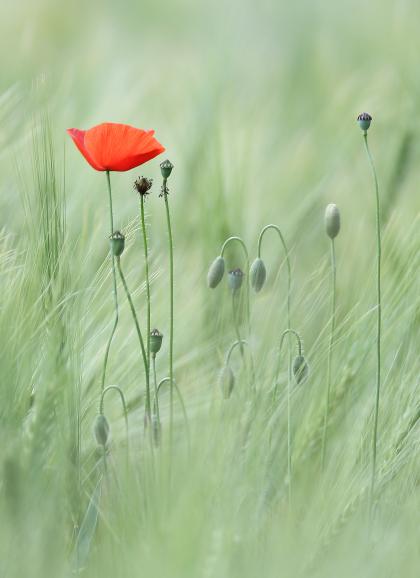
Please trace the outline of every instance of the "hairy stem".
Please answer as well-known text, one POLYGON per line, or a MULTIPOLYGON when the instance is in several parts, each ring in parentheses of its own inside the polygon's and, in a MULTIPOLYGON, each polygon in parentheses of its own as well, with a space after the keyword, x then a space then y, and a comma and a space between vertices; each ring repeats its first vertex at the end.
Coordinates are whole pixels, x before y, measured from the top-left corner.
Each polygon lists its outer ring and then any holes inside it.
POLYGON ((146 287, 147 307, 147 364, 149 376, 149 382, 150 380, 150 342, 151 320, 151 304, 150 289, 149 266, 148 250, 147 233, 145 225, 144 195, 140 195, 141 215, 141 222, 143 237, 145 264, 146 287))

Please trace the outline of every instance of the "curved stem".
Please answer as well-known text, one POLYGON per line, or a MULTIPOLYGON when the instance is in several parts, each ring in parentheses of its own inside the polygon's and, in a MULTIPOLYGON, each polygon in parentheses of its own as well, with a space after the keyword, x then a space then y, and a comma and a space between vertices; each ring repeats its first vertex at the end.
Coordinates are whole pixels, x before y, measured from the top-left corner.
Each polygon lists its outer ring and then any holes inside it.
MULTIPOLYGON (((113 325, 110 336, 108 340, 105 352, 101 382, 101 391, 103 391, 105 386, 106 372, 111 344, 118 324, 119 318, 118 305, 117 282, 115 266, 115 256, 111 253, 112 270, 113 280, 113 292, 115 316, 113 325)), ((112 235, 114 226, 113 219, 113 209, 110 176, 110 172, 106 171, 108 193, 109 199, 110 225, 110 235, 112 235)))
POLYGON ((322 470, 324 470, 325 464, 327 437, 329 411, 331 384, 332 362, 332 353, 334 341, 335 322, 336 312, 336 267, 335 246, 334 239, 331 239, 331 291, 332 295, 330 329, 330 335, 327 366, 327 381, 324 420, 323 428, 322 447, 321 464, 322 470))
POLYGON ((247 248, 243 239, 237 236, 232 236, 227 239, 224 242, 221 249, 220 256, 223 257, 226 249, 230 244, 236 242, 240 244, 243 250, 245 257, 246 273, 246 301, 247 313, 248 327, 250 330, 250 294, 249 271, 249 256, 247 248))
POLYGON ((377 340, 376 338, 377 372, 375 401, 374 422, 372 444, 372 468, 370 489, 369 498, 369 518, 371 521, 373 514, 373 509, 375 488, 377 449, 377 438, 379 411, 381 380, 381 228, 379 188, 376 170, 369 148, 367 138, 367 131, 364 131, 364 142, 366 151, 371 168, 374 182, 376 206, 376 223, 377 257, 377 340))
POLYGON ((167 188, 166 185, 166 179, 163 179, 163 194, 165 203, 167 223, 169 248, 170 280, 170 332, 169 355, 169 367, 170 389, 170 446, 172 449, 173 431, 173 391, 174 387, 173 366, 173 356, 174 334, 174 270, 173 247, 173 241, 171 221, 169 208, 167 188))
POLYGON ((127 447, 129 443, 129 433, 128 418, 128 414, 127 407, 124 394, 120 387, 115 385, 110 385, 104 389, 101 395, 99 409, 99 413, 103 415, 104 405, 104 399, 107 392, 113 390, 118 392, 121 400, 124 415, 126 431, 127 443, 127 447))
POLYGON ((120 276, 123 285, 126 293, 127 298, 129 303, 140 345, 145 369, 146 379, 146 415, 150 423, 151 411, 150 394, 149 373, 148 369, 147 356, 141 331, 135 309, 130 292, 127 285, 121 266, 120 258, 117 256, 117 266, 120 276))
POLYGON ((240 341, 238 340, 233 343, 229 348, 226 355, 225 362, 225 366, 229 365, 230 359, 233 352, 236 347, 246 345, 248 348, 251 364, 252 381, 255 385, 255 366, 253 357, 250 345, 249 344, 246 340, 242 339, 240 341))
POLYGON ((268 230, 272 229, 276 231, 279 236, 282 245, 285 253, 288 275, 287 303, 287 316, 288 322, 287 326, 289 330, 291 326, 291 288, 292 280, 291 267, 289 253, 288 248, 281 230, 277 225, 273 224, 269 224, 264 227, 261 232, 259 236, 258 243, 258 257, 261 258, 261 251, 262 241, 265 234, 268 230))
POLYGON ((150 382, 150 342, 151 320, 151 302, 150 289, 149 266, 148 250, 147 233, 145 225, 144 197, 144 195, 140 195, 141 213, 141 224, 142 228, 145 262, 146 291, 147 303, 147 361, 147 365, 149 377, 150 382))
MULTIPOLYGON (((180 402, 187 431, 188 439, 190 444, 189 424, 185 404, 181 392, 175 380, 172 381, 173 385, 178 396, 179 402, 180 402)), ((171 383, 170 377, 167 377, 162 379, 159 383, 157 387, 157 392, 156 399, 158 404, 158 398, 161 387, 166 383, 171 383)))

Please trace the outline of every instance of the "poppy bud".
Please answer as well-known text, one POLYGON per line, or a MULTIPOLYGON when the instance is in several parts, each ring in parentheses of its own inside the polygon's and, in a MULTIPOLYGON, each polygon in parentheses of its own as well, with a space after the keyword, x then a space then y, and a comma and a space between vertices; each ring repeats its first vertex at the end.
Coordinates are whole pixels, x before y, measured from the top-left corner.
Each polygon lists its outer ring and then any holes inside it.
POLYGON ((333 240, 338 234, 340 230, 340 212, 336 204, 330 204, 326 207, 325 214, 325 226, 327 235, 333 240))
POLYGON ((125 246, 125 236, 119 231, 115 231, 110 237, 110 242, 111 252, 115 257, 119 257, 123 253, 125 246))
POLYGON ((109 436, 110 428, 107 418, 102 414, 98 414, 95 421, 93 431, 94 431, 94 435, 98 444, 102 446, 106 446, 109 436))
POLYGON ((361 129, 365 132, 369 129, 372 119, 371 115, 368 113, 364 112, 360 114, 359 114, 357 118, 357 120, 361 129))
POLYGON ((215 288, 220 282, 223 277, 225 268, 225 262, 223 257, 219 256, 213 261, 208 271, 207 280, 209 288, 215 288))
POLYGON ((240 289, 242 284, 244 274, 240 268, 236 268, 238 269, 231 270, 228 275, 228 277, 229 285, 233 292, 234 292, 240 289))
POLYGON ((224 365, 220 373, 219 378, 219 385, 221 389, 224 399, 228 399, 230 397, 233 390, 235 381, 235 377, 233 371, 228 365, 224 365))
POLYGON ((166 180, 171 174, 173 168, 173 164, 167 159, 161 163, 160 164, 161 171, 162 177, 166 180))
POLYGON ((256 292, 259 292, 262 288, 265 282, 266 278, 266 269, 264 263, 261 258, 256 258, 252 264, 250 270, 250 281, 251 285, 256 292))
POLYGON ((292 369, 293 369, 293 374, 298 385, 302 383, 307 379, 309 372, 309 367, 304 356, 303 355, 299 355, 294 358, 292 369))
POLYGON ((157 329, 153 329, 150 334, 150 350, 152 355, 154 356, 160 351, 162 343, 163 338, 163 334, 158 331, 160 330, 157 329))
POLYGON ((135 180, 134 185, 134 189, 142 196, 149 194, 149 190, 151 189, 153 182, 153 180, 142 176, 135 180))

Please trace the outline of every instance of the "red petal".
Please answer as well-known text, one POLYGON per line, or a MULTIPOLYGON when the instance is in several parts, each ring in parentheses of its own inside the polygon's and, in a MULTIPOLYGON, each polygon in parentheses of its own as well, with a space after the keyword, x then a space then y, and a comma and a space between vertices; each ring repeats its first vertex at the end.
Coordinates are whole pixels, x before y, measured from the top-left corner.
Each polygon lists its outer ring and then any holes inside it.
POLYGON ((165 149, 154 137, 154 131, 147 131, 127 125, 115 123, 104 123, 87 130, 84 136, 84 146, 90 157, 97 166, 103 167, 102 170, 117 171, 126 171, 142 164, 162 153, 165 149))
POLYGON ((70 135, 73 141, 78 149, 85 158, 90 165, 95 169, 99 171, 103 171, 106 170, 97 163, 95 161, 91 156, 86 149, 84 142, 86 133, 86 131, 81 130, 73 128, 71 129, 67 129, 68 134, 70 135))

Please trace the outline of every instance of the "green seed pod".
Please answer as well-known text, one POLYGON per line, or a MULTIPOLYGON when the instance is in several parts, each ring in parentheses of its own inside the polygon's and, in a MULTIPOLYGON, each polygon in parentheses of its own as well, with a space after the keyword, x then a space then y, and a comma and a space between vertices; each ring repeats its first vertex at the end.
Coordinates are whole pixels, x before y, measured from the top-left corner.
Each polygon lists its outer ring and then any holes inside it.
POLYGON ((106 446, 109 438, 110 427, 107 418, 102 414, 98 414, 95 420, 94 427, 93 429, 95 438, 98 444, 102 446, 106 446))
POLYGON ((228 275, 228 279, 230 288, 234 292, 238 291, 241 288, 244 274, 240 268, 236 268, 238 269, 231 270, 228 275))
POLYGON ((110 237, 110 244, 111 252, 115 257, 119 257, 123 253, 125 246, 125 236, 119 231, 115 231, 110 237))
POLYGON ((163 335, 164 334, 160 333, 158 329, 153 329, 150 334, 150 350, 152 355, 155 356, 160 350, 162 345, 163 335))
POLYGON ((340 230, 341 221, 340 216, 340 212, 336 204, 330 204, 326 207, 325 214, 325 227, 327 235, 333 240, 338 234, 340 230))
POLYGON ((220 282, 223 277, 225 269, 225 262, 223 257, 219 256, 213 261, 208 271, 207 278, 208 288, 215 288, 220 282))
POLYGON ((219 379, 219 385, 221 389, 224 400, 230 398, 231 394, 233 390, 235 381, 235 377, 233 371, 228 365, 224 365, 220 372, 219 379))
POLYGON ((304 356, 302 355, 297 355, 294 360, 292 367, 294 376, 297 384, 303 383, 307 378, 309 374, 309 367, 304 356))
POLYGON ((167 159, 168 160, 163 161, 160 165, 162 177, 166 180, 171 174, 173 167, 174 167, 172 163, 167 159))
POLYGON ((361 129, 365 132, 369 129, 372 119, 371 115, 368 113, 364 112, 364 113, 359 114, 357 118, 358 123, 361 129))
POLYGON ((261 290, 265 282, 266 278, 266 268, 261 258, 256 258, 252 264, 250 270, 250 282, 253 289, 257 292, 261 290))

